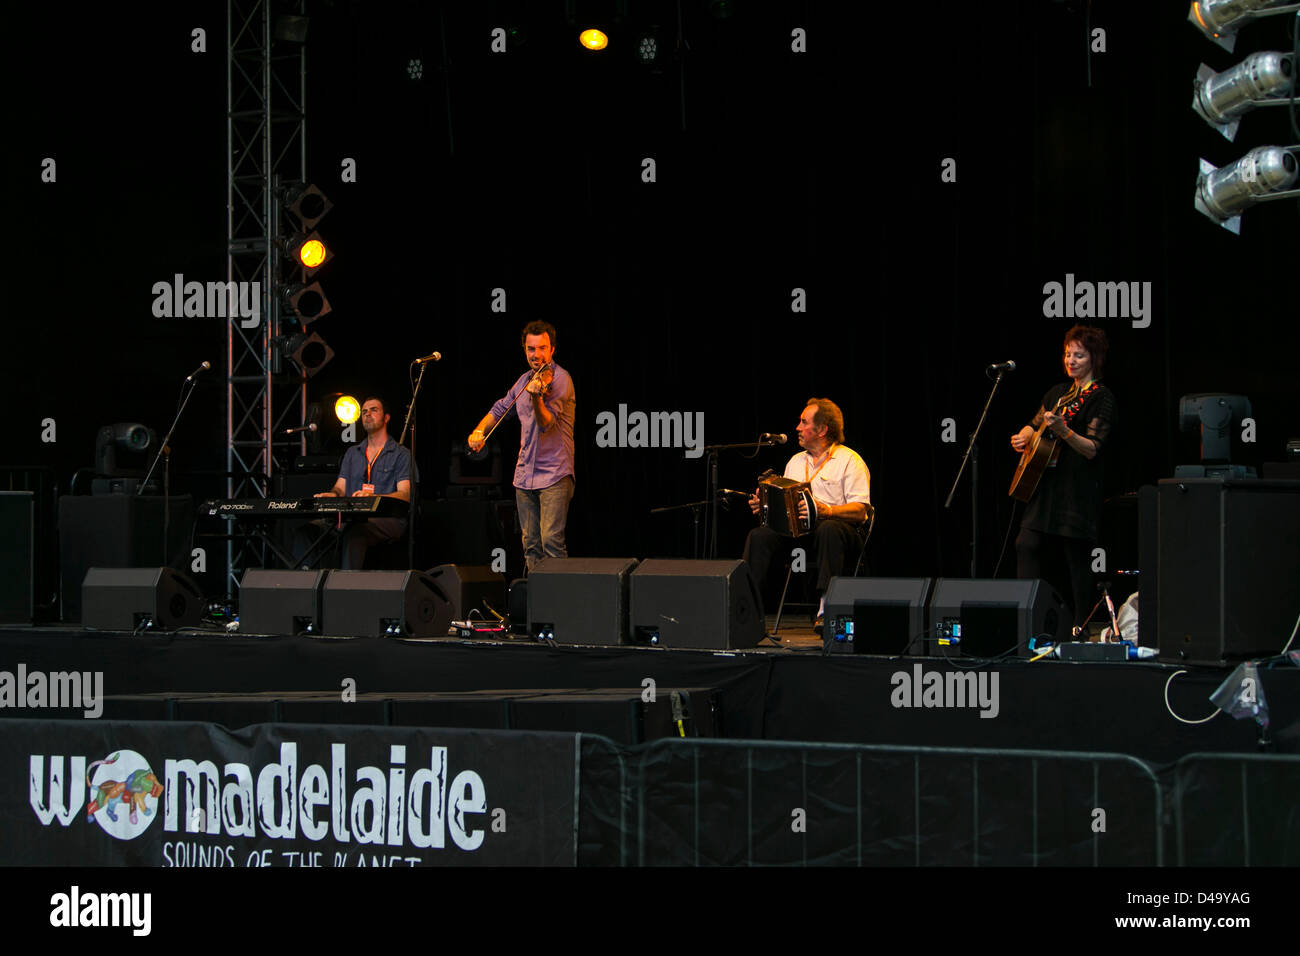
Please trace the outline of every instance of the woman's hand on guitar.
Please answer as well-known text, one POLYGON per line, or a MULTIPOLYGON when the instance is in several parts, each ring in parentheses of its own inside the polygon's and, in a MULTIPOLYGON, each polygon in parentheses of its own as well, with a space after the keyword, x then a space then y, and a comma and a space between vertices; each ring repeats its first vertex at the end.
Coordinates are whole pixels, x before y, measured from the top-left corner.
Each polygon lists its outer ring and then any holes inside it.
POLYGON ((1029 440, 1035 431, 1031 428, 1027 426, 1011 437, 1011 445, 1014 451, 1022 454, 1028 445, 1029 440))
POLYGON ((1053 432, 1058 437, 1065 437, 1069 432, 1069 428, 1064 419, 1052 412, 1045 412, 1044 422, 1047 428, 1053 432))

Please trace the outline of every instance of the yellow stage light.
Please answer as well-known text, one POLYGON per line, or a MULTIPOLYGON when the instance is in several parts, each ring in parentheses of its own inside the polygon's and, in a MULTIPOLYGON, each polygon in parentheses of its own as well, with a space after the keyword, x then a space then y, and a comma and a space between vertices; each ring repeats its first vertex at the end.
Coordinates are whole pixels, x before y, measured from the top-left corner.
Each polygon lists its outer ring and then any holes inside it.
POLYGON ((302 244, 299 250, 299 258, 302 264, 309 268, 315 268, 319 266, 325 261, 327 253, 324 245, 319 239, 310 239, 302 244))
POLYGON ((350 424, 356 422, 360 415, 360 405, 356 399, 349 395, 343 395, 335 402, 335 413, 340 422, 344 424, 350 424))
POLYGON ((597 51, 605 49, 608 44, 608 38, 604 33, 596 29, 589 29, 584 31, 580 35, 580 43, 586 48, 590 50, 597 51))

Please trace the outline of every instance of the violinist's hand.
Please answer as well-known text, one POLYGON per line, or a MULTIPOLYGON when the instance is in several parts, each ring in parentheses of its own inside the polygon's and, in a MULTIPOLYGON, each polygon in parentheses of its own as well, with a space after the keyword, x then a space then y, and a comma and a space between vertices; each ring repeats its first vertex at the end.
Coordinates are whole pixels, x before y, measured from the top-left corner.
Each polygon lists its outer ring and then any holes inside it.
POLYGON ((467 440, 467 444, 471 451, 476 452, 480 451, 483 447, 485 443, 484 433, 479 429, 474 430, 476 431, 471 432, 467 440))
POLYGON ((535 396, 541 396, 547 387, 542 383, 540 376, 536 376, 530 380, 526 388, 527 392, 535 396))
POLYGON ((757 490, 749 497, 748 501, 751 512, 755 515, 759 514, 761 510, 761 505, 757 490))

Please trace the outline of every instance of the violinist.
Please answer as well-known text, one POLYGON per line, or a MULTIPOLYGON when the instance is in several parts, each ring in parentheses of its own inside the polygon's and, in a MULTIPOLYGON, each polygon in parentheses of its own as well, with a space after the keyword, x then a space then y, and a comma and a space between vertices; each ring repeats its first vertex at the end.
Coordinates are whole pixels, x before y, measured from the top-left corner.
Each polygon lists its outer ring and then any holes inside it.
POLYGON ((569 503, 574 493, 574 447, 575 393, 571 376, 553 361, 556 341, 556 328, 544 321, 532 321, 522 330, 521 341, 529 368, 493 406, 467 438, 470 449, 479 452, 496 425, 514 411, 520 422, 520 448, 513 481, 527 567, 530 572, 543 557, 566 557, 565 530, 569 503))

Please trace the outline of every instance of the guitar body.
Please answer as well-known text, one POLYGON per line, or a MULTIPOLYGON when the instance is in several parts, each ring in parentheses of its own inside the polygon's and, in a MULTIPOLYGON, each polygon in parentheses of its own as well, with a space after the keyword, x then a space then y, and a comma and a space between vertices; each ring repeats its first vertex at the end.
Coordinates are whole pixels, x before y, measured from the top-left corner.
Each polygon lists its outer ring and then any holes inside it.
MULTIPOLYGON (((1023 502, 1030 500, 1047 468, 1054 464, 1060 452, 1059 440, 1044 422, 1035 432, 1023 451, 1008 492, 1009 496, 1023 502)), ((1053 413, 1059 415, 1062 409, 1079 395, 1078 384, 1073 384, 1068 392, 1056 402, 1053 413)))

